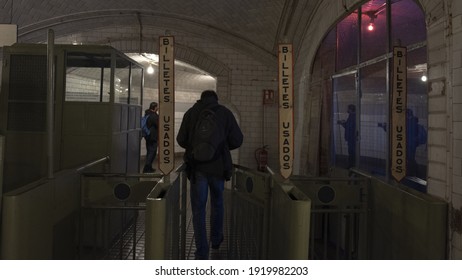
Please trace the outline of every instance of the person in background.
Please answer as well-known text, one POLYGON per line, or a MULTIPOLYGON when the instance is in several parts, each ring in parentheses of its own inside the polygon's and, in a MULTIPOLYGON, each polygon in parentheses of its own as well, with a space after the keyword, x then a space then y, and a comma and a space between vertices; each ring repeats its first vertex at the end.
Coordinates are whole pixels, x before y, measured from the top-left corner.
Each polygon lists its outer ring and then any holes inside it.
POLYGON ((145 164, 143 169, 143 173, 151 173, 156 172, 152 165, 157 154, 158 132, 158 125, 159 121, 158 110, 158 103, 154 102, 151 102, 149 108, 144 113, 149 116, 147 120, 147 126, 150 130, 150 134, 145 137, 147 151, 145 164))
POLYGON ((417 117, 416 117, 411 109, 406 109, 406 143, 407 147, 406 148, 407 172, 406 176, 416 176, 418 167, 415 157, 416 157, 416 151, 418 144, 418 123, 419 121, 417 117))
POLYGON ((347 143, 348 149, 348 168, 351 168, 355 166, 356 148, 356 108, 354 104, 349 104, 347 110, 348 112, 348 116, 347 120, 340 120, 336 122, 345 128, 344 138, 347 143))
POLYGON ((232 161, 230 150, 236 149, 242 145, 243 139, 243 135, 232 112, 224 106, 218 104, 218 97, 215 91, 209 90, 202 92, 201 97, 185 114, 180 127, 177 137, 178 144, 185 149, 184 159, 186 166, 186 173, 191 183, 190 194, 193 217, 193 225, 196 249, 195 254, 195 259, 208 259, 209 253, 209 246, 206 227, 206 207, 208 192, 210 189, 211 201, 211 207, 210 222, 211 226, 210 239, 212 249, 218 249, 224 238, 223 231, 224 207, 223 195, 225 180, 231 179, 232 169, 232 161), (196 128, 196 123, 204 109, 213 110, 216 116, 216 123, 221 131, 213 136, 222 135, 222 143, 212 159, 204 162, 201 162, 194 159, 192 142, 196 128))

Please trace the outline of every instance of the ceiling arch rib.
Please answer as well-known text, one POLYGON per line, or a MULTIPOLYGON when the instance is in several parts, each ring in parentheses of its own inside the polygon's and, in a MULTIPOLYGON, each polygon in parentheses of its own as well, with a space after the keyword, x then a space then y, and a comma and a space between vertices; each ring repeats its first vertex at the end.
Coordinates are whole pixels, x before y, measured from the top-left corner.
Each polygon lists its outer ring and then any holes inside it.
POLYGON ((127 26, 138 26, 142 25, 144 29, 149 26, 153 26, 158 28, 175 32, 176 30, 201 37, 205 37, 210 40, 217 40, 217 38, 236 49, 244 50, 253 56, 257 53, 264 59, 275 59, 276 55, 272 50, 272 46, 268 47, 253 41, 237 33, 223 29, 195 18, 173 14, 163 13, 152 11, 128 10, 103 10, 99 11, 91 11, 65 15, 51 18, 23 26, 18 28, 18 36, 21 41, 26 42, 30 42, 40 34, 45 34, 44 30, 55 27, 57 36, 63 36, 83 31, 88 32, 90 28, 95 29, 112 26, 116 24, 120 25, 121 23, 127 26))

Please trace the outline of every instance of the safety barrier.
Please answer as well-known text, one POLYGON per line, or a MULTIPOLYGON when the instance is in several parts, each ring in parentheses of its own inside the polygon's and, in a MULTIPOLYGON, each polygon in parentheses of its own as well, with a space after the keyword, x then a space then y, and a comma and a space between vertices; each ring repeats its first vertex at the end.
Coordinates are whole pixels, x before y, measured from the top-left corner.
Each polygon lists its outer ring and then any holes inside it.
POLYGON ((104 158, 76 169, 65 170, 55 173, 53 179, 42 179, 11 191, 3 194, 1 234, 1 259, 27 259, 31 260, 42 259, 75 259, 77 234, 76 225, 79 219, 80 175, 83 170, 102 171, 109 158, 104 158))
POLYGON ((410 188, 397 185, 393 185, 376 178, 371 178, 371 186, 369 194, 370 208, 370 220, 369 224, 370 232, 370 259, 416 259, 420 260, 427 259, 433 260, 442 259, 447 259, 448 203, 438 198, 420 192, 410 188))
POLYGON ((232 179, 232 191, 226 192, 227 196, 226 211, 225 211, 229 225, 228 241, 228 254, 230 259, 265 259, 268 254, 267 242, 268 244, 269 217, 271 190, 271 178, 269 174, 245 168, 241 166, 236 166, 232 179))
POLYGON ((146 202, 146 220, 145 227, 146 231, 145 244, 145 259, 185 259, 186 243, 186 218, 187 180, 185 175, 182 171, 183 165, 174 173, 164 176, 154 188, 148 196, 146 202))
MULTIPOLYGON (((278 175, 265 173, 239 166, 235 166, 232 181, 232 189, 225 189, 225 214, 228 243, 228 259, 307 259, 309 244, 310 200, 289 181, 282 180, 278 175)), ((148 196, 146 204, 146 220, 145 259, 186 259, 186 230, 187 180, 181 166, 177 172, 162 178, 148 196)))
POLYGON ((310 233, 310 225, 311 199, 298 189, 298 187, 288 180, 283 180, 278 174, 272 174, 272 181, 271 222, 269 234, 270 234, 269 243, 269 250, 268 259, 308 259, 309 255, 310 239, 308 238, 310 233))
POLYGON ((310 208, 311 203, 307 196, 298 190, 290 181, 286 181, 276 174, 264 173, 236 165, 232 183, 233 190, 231 194, 232 208, 228 210, 230 219, 229 246, 229 259, 308 259, 309 240, 310 208))
POLYGON ((113 259, 139 259, 143 257, 137 249, 137 243, 144 231, 137 228, 138 218, 143 217, 146 206, 146 198, 162 176, 158 175, 103 173, 93 173, 87 172, 82 174, 81 185, 81 201, 79 243, 79 258, 92 259, 108 258, 113 259))
POLYGON ((311 199, 312 203, 311 215, 310 250, 310 259, 368 259, 368 202, 368 191, 369 181, 366 177, 358 178, 324 178, 314 177, 292 176, 290 179, 297 187, 311 199))

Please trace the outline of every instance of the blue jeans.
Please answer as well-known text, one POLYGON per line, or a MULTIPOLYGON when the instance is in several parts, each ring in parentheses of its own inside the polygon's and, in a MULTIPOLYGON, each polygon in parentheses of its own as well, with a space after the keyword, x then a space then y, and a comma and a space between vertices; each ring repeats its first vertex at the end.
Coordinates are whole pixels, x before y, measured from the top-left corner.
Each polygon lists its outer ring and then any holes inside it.
POLYGON ((195 239, 196 250, 195 255, 196 259, 208 259, 209 249, 206 226, 206 207, 209 187, 210 189, 210 194, 211 208, 210 223, 211 227, 210 238, 212 245, 219 245, 223 239, 223 229, 224 207, 223 203, 224 181, 225 179, 207 175, 201 172, 195 172, 195 182, 191 184, 190 194, 193 217, 193 224, 195 239))
POLYGON ((146 160, 144 168, 144 171, 150 171, 147 169, 151 169, 155 158, 157 153, 157 141, 148 141, 146 138, 146 150, 147 148, 146 160))
POLYGON ((349 141, 347 142, 348 146, 348 168, 356 167, 355 166, 355 165, 356 159, 355 161, 356 155, 356 151, 355 153, 356 147, 356 142, 354 141, 349 141))

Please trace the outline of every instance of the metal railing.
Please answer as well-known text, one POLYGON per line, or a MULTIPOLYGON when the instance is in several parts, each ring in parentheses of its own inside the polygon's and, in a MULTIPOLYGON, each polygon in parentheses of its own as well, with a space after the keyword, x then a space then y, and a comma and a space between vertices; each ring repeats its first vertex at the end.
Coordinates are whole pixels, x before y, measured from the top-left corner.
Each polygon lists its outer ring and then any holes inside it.
POLYGON ((228 254, 230 259, 263 259, 267 257, 268 251, 267 245, 269 225, 270 198, 271 194, 270 182, 271 178, 269 174, 260 172, 239 166, 236 166, 232 178, 232 190, 228 193, 226 212, 228 216, 229 227, 228 240, 228 254))
POLYGON ((283 180, 279 175, 272 173, 264 173, 236 165, 232 183, 233 187, 230 232, 229 255, 231 259, 308 259, 310 216, 310 209, 311 203, 308 197, 298 190, 296 186, 287 180, 283 180))
MULTIPOLYGON (((263 172, 235 165, 230 189, 225 189, 225 214, 227 242, 227 259, 367 259, 367 194, 368 180, 364 178, 312 178, 293 175, 288 181, 271 171, 263 172)), ((160 179, 147 196, 145 207, 146 211, 145 228, 145 259, 186 259, 186 240, 188 188, 188 181, 181 165, 177 171, 160 179)))
POLYGON ((367 227, 368 213, 367 192, 370 181, 366 178, 322 178, 314 177, 292 176, 291 181, 312 200, 310 242, 310 259, 368 259, 368 240, 367 227))
MULTIPOLYGON (((228 222, 226 235, 228 239, 228 259, 308 259, 310 212, 310 200, 289 181, 281 179, 278 175, 260 172, 236 165, 231 183, 233 189, 225 191, 225 218, 228 222)), ((146 208, 146 238, 145 255, 146 259, 185 259, 187 180, 180 167, 178 173, 172 174, 165 177, 157 184, 148 196, 146 208)))
POLYGON ((92 172, 84 172, 81 178, 81 202, 79 236, 79 258, 89 259, 99 259, 103 258, 116 259, 139 259, 143 257, 137 249, 137 244, 144 232, 137 227, 139 216, 144 214, 146 207, 146 198, 162 177, 159 175, 127 174, 92 172))

